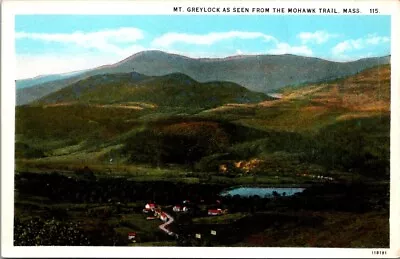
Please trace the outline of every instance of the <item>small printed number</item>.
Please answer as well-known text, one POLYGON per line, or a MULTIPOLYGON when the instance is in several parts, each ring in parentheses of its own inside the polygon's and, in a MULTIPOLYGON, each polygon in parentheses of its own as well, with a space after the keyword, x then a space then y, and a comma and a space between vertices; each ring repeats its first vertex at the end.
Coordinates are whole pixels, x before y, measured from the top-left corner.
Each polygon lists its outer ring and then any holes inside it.
POLYGON ((375 9, 370 9, 370 13, 379 13, 378 8, 373 8, 375 9))
POLYGON ((373 253, 371 254, 376 255, 386 255, 387 253, 387 251, 380 251, 376 250, 371 252, 373 253))

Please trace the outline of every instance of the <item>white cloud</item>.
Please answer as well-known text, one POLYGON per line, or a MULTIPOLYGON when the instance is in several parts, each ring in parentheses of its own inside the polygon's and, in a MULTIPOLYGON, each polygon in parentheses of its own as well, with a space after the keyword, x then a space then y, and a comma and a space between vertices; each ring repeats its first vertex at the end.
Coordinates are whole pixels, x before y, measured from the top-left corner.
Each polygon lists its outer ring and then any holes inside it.
POLYGON ((366 36, 368 37, 346 40, 339 43, 334 46, 331 51, 333 55, 343 55, 343 53, 348 52, 354 50, 358 50, 363 49, 370 46, 371 45, 378 45, 384 43, 390 42, 390 38, 388 37, 384 37, 378 36, 375 34, 370 34, 366 36))
POLYGON ((34 54, 17 55, 17 78, 24 78, 33 77, 38 75, 69 72, 75 70, 79 70, 86 69, 117 62, 139 51, 145 50, 144 47, 135 43, 139 40, 144 38, 144 34, 142 30, 130 27, 124 27, 111 30, 104 30, 93 32, 53 33, 38 33, 16 32, 15 36, 16 40, 21 39, 29 39, 47 42, 60 43, 65 45, 64 49, 60 49, 58 53, 34 54), (92 53, 87 50, 97 50, 92 53))
POLYGON ((301 39, 302 44, 312 43, 321 44, 328 41, 329 39, 334 38, 340 36, 337 34, 332 34, 325 31, 316 31, 314 32, 302 32, 297 35, 297 37, 301 39))
POLYGON ((157 38, 152 41, 152 46, 159 47, 167 47, 172 45, 178 42, 189 44, 202 45, 211 45, 215 43, 220 41, 234 38, 243 39, 262 39, 267 42, 272 41, 276 42, 277 41, 275 37, 258 32, 231 31, 227 32, 213 32, 206 34, 197 34, 175 33, 173 32, 164 34, 157 38))
POLYGON ((313 53, 311 49, 307 46, 303 45, 299 46, 290 46, 288 43, 282 42, 276 44, 276 48, 273 49, 268 51, 269 54, 279 55, 282 54, 298 54, 302 55, 311 56, 313 53))
POLYGON ((130 44, 144 38, 144 34, 143 31, 137 28, 124 27, 119 29, 96 31, 98 32, 79 32, 79 31, 71 33, 36 33, 16 32, 15 37, 18 39, 29 39, 67 44, 72 44, 78 47, 88 49, 95 49, 104 52, 122 54, 132 50, 142 49, 141 45, 132 45, 124 48, 117 45, 120 44, 130 44))
POLYGON ((375 34, 369 34, 366 40, 366 43, 369 44, 376 45, 388 42, 390 41, 390 38, 388 37, 384 37, 378 36, 375 34))
POLYGON ((338 55, 343 53, 344 52, 355 49, 362 49, 364 46, 363 40, 362 39, 358 39, 356 40, 347 40, 339 43, 335 46, 333 47, 332 52, 334 55, 338 55))

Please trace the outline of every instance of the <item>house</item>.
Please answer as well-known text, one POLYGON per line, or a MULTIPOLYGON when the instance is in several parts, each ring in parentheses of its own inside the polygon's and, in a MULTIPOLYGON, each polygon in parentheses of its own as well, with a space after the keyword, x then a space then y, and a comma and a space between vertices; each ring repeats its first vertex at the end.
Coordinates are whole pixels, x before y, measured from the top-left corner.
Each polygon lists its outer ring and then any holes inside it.
POLYGON ((145 205, 145 210, 150 211, 150 210, 153 211, 154 211, 154 210, 156 207, 157 206, 153 203, 149 203, 145 205))
POLYGON ((208 215, 212 216, 221 215, 223 214, 223 211, 219 208, 217 209, 209 209, 208 211, 208 215))
POLYGON ((223 164, 219 165, 219 172, 222 173, 226 173, 228 169, 227 165, 226 164, 223 164))
POLYGON ((136 242, 136 232, 129 232, 128 235, 128 240, 131 240, 132 242, 136 242))
POLYGON ((182 207, 180 205, 176 205, 173 207, 173 211, 175 212, 179 212, 182 211, 182 207))
POLYGON ((168 221, 168 216, 164 213, 162 212, 160 216, 160 219, 165 222, 168 221))

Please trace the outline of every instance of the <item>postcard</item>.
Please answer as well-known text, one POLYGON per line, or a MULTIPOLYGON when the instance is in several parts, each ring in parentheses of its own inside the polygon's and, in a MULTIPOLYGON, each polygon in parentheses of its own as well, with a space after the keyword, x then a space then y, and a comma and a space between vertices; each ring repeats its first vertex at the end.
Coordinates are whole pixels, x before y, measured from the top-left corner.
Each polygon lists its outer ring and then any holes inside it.
POLYGON ((387 258, 400 256, 399 163, 399 45, 400 5, 398 1, 311 1, 305 2, 271 1, 49 1, 2 1, 2 68, 1 72, 2 108, 2 203, 2 257, 255 257, 354 257, 387 258))

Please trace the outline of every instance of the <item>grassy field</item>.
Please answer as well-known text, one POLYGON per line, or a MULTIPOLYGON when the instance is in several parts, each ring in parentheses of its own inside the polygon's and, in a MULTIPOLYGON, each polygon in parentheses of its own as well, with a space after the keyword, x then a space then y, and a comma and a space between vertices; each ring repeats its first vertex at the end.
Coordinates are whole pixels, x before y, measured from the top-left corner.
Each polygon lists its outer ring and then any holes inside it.
POLYGON ((196 218, 193 219, 193 223, 198 224, 230 224, 247 216, 249 215, 246 213, 229 213, 231 214, 227 214, 219 216, 209 217, 211 216, 206 217, 202 217, 196 218))

